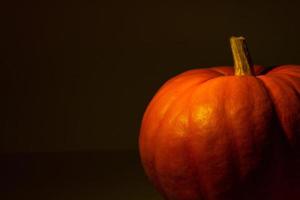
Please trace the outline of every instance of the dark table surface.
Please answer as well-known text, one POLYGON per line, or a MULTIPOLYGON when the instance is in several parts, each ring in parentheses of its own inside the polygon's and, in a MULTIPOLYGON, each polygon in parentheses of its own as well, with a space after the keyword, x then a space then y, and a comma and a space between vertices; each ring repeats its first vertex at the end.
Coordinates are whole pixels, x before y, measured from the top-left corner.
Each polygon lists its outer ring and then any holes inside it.
POLYGON ((149 182, 143 171, 139 158, 138 153, 134 151, 107 151, 103 152, 85 152, 25 153, 1 154, 1 196, 6 200, 24 199, 39 200, 107 200, 119 200, 128 199, 132 200, 136 199, 141 200, 163 200, 149 182))

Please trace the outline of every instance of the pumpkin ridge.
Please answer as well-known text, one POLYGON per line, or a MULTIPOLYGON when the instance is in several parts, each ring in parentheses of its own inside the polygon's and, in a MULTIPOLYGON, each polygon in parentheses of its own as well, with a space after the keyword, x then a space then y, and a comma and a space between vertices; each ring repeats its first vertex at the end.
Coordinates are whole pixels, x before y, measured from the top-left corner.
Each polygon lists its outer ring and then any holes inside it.
POLYGON ((226 76, 226 73, 222 71, 222 68, 231 68, 230 69, 232 68, 228 66, 224 66, 221 68, 220 66, 215 66, 217 67, 210 67, 209 70, 219 73, 221 76, 226 76))
MULTIPOLYGON (((193 149, 191 149, 192 145, 190 145, 192 141, 193 140, 188 140, 188 143, 186 143, 189 148, 187 148, 190 153, 191 162, 193 163, 193 169, 195 172, 196 179, 198 183, 199 187, 199 192, 201 196, 201 197, 204 200, 208 199, 206 195, 205 187, 203 184, 204 182, 203 175, 199 172, 198 167, 199 169, 198 160, 201 159, 196 153, 195 153, 193 149)), ((188 118, 189 126, 192 127, 192 121, 193 117, 192 116, 191 107, 188 107, 188 118)), ((192 103, 192 98, 195 94, 197 90, 193 90, 191 93, 189 100, 189 105, 193 104, 192 103)), ((203 87, 207 81, 204 82, 200 84, 198 89, 201 87, 203 87)), ((193 135, 193 132, 190 128, 189 133, 190 131, 190 135, 193 135)), ((211 79, 209 80, 213 80, 215 79, 211 79)))
MULTIPOLYGON (((151 107, 155 106, 156 101, 158 101, 161 97, 169 95, 168 93, 171 92, 168 90, 172 88, 170 85, 170 88, 165 88, 165 91, 161 91, 161 93, 157 95, 150 101, 149 105, 144 114, 142 122, 142 127, 140 128, 143 128, 143 126, 146 122, 148 118, 149 114, 149 111, 153 108, 151 107)), ((187 91, 191 88, 197 85, 198 86, 205 82, 211 79, 213 79, 217 77, 218 76, 214 76, 202 81, 197 81, 189 87, 188 87, 184 89, 180 92, 181 94, 178 94, 177 97, 179 96, 183 93, 187 91)), ((184 84, 184 79, 181 83, 177 83, 180 84, 184 84)), ((167 83, 160 87, 163 88, 167 83)), ((185 74, 183 73, 184 74, 179 74, 178 76, 185 74)), ((176 100, 174 99, 172 102, 173 102, 176 100)), ((171 106, 169 105, 167 109, 171 106)), ((197 70, 196 68, 195 70, 197 70)))
MULTIPOLYGON (((185 91, 193 90, 193 88, 195 88, 199 87, 199 82, 202 82, 200 83, 207 81, 207 80, 204 81, 200 81, 196 83, 182 91, 181 92, 177 97, 179 98, 183 98, 183 96, 188 95, 190 96, 190 94, 185 91)), ((170 117, 166 116, 160 122, 158 127, 156 128, 156 132, 160 132, 155 135, 157 136, 155 140, 155 141, 159 142, 161 140, 157 139, 158 135, 161 137, 164 137, 163 134, 158 134, 161 133, 165 133, 159 131, 166 120, 169 120, 169 118, 170 117)), ((155 152, 154 150, 153 160, 155 172, 155 176, 156 175, 158 174, 160 170, 158 169, 157 162, 157 156, 160 152, 157 149, 159 148, 156 148, 155 152)), ((174 100, 169 106, 167 110, 165 115, 167 115, 171 112, 171 108, 173 107, 176 102, 176 100, 174 100)), ((177 117, 183 112, 184 108, 180 107, 180 111, 179 109, 175 117, 173 117, 173 119, 175 122, 177 117)), ((157 182, 158 181, 160 185, 162 184, 160 179, 158 178, 157 182)), ((162 189, 162 190, 165 195, 169 194, 166 192, 162 189)), ((185 146, 185 142, 184 141, 183 146, 185 146)), ((164 196, 167 198, 168 200, 168 196, 164 196)), ((165 188, 163 187, 159 186, 161 187, 160 188, 165 188)), ((189 99, 188 97, 187 99, 189 99)), ((186 132, 185 134, 187 134, 186 132)))
POLYGON ((275 76, 273 75, 280 77, 282 77, 282 75, 286 75, 290 77, 291 78, 300 78, 299 76, 291 73, 292 72, 286 71, 282 71, 284 72, 277 72, 269 73, 268 76, 275 76))
MULTIPOLYGON (((243 156, 243 154, 238 154, 240 153, 237 142, 240 138, 237 136, 240 135, 236 132, 235 127, 234 121, 233 121, 228 118, 228 114, 225 114, 223 120, 227 122, 225 124, 229 125, 228 128, 229 132, 226 132, 231 145, 230 155, 233 157, 232 161, 233 161, 231 166, 234 167, 234 171, 232 171, 236 173, 230 175, 236 175, 231 177, 233 178, 232 186, 233 185, 235 191, 240 191, 239 195, 244 195, 243 190, 249 182, 249 173, 259 173, 259 168, 253 170, 255 171, 250 171, 246 170, 247 174, 242 172, 240 166, 245 162, 241 159, 243 156), (240 182, 242 184, 236 184, 240 182)), ((247 100, 250 105, 253 105, 253 109, 250 112, 249 119, 255 118, 254 114, 254 110, 259 108, 257 102, 253 99, 255 99, 255 95, 250 91, 248 94, 247 100)), ((249 141, 252 141, 250 146, 255 155, 260 155, 259 152, 260 152, 257 146, 254 133, 248 135, 249 141)), ((226 92, 225 96, 232 97, 231 92, 235 90, 233 82, 229 80, 227 87, 230 90, 225 90, 226 92)), ((245 83, 245 84, 252 88, 251 91, 255 91, 257 87, 261 87, 259 82, 258 82, 255 77, 254 81, 258 83, 253 89, 249 82, 245 83)), ((224 103, 226 109, 226 113, 230 112, 232 105, 227 106, 225 100, 224 103)), ((234 196, 237 198, 240 196, 234 196)))
MULTIPOLYGON (((275 75, 270 75, 271 78, 272 76, 277 78, 283 81, 288 87, 292 89, 292 90, 299 102, 300 102, 300 87, 299 89, 297 88, 295 82, 294 84, 293 78, 288 78, 292 76, 284 74, 285 75, 287 76, 283 76, 282 74, 277 74, 275 75), (289 77, 285 77, 288 76, 289 76, 289 77)), ((296 138, 295 137, 298 137, 296 136, 298 135, 294 135, 294 137, 294 139, 296 139, 296 143, 297 143, 297 138, 296 138)), ((297 134, 300 130, 300 129, 299 127, 297 132, 296 130, 296 132, 297 134)))
MULTIPOLYGON (((202 188, 202 183, 201 185, 202 181, 201 174, 198 172, 196 162, 197 164, 195 157, 192 152, 192 151, 189 147, 188 142, 185 142, 185 145, 189 161, 190 161, 193 172, 194 175, 195 173, 195 180, 197 184, 196 186, 197 188, 197 192, 200 197, 199 199, 201 200, 204 199, 204 192, 202 188)), ((191 131, 189 130, 190 131, 186 134, 190 134, 191 131)), ((190 120, 188 120, 188 121, 190 125, 190 120)))
MULTIPOLYGON (((226 155, 225 156, 230 159, 229 163, 233 163, 235 161, 231 153, 236 153, 236 151, 232 148, 231 143, 233 142, 231 136, 230 138, 228 133, 225 137, 226 143, 226 147, 228 147, 228 151, 226 155)), ((195 164, 196 169, 198 168, 197 172, 199 181, 201 185, 200 186, 206 182, 202 181, 201 182, 202 176, 199 174, 201 170, 205 170, 206 171, 208 169, 207 166, 195 164)), ((231 195, 230 191, 237 186, 236 181, 232 182, 232 186, 235 186, 224 190, 222 189, 222 192, 218 194, 214 194, 217 196, 222 195, 228 196, 226 195, 231 195)), ((232 177, 233 174, 235 174, 233 177, 236 177, 233 179, 238 180, 235 172, 235 171, 230 168, 226 167, 226 171, 224 171, 225 176, 232 177)), ((199 157, 198 153, 191 151, 194 159, 193 159, 195 163, 199 163, 199 160, 201 163, 201 159, 203 163, 203 161, 202 157, 199 157)), ((219 80, 215 80, 218 78, 211 80, 217 82, 221 81, 225 83, 233 77, 225 76, 221 76, 219 80)), ((215 182, 209 185, 204 186, 204 191, 208 189, 209 190, 211 190, 211 187, 215 188, 215 186, 211 185, 217 183, 215 182), (206 187, 209 186, 209 188, 206 187)), ((210 84, 211 82, 203 84, 199 87, 210 87, 206 84, 210 84)), ((200 94, 202 93, 198 93, 198 95, 195 94, 196 91, 193 91, 193 95, 196 95, 195 98, 196 100, 200 94)), ((222 92, 221 96, 227 96, 224 92, 228 90, 221 90, 222 92)), ((190 113, 190 117, 188 118, 192 119, 193 117, 191 116, 192 112, 188 112, 190 113)), ((223 87, 226 84, 218 84, 218 85, 223 87)), ((207 199, 216 198, 211 196, 212 197, 207 197, 207 199)), ((221 110, 225 110, 224 106, 221 106, 224 108, 221 110)), ((194 139, 198 139, 196 135, 194 139)), ((216 187, 220 188, 223 188, 219 186, 216 186, 216 187)), ((222 124, 226 124, 225 122, 223 123, 222 121, 222 124)), ((201 88, 198 89, 201 90, 201 88)), ((191 139, 190 142, 192 142, 191 139)), ((215 172, 218 173, 218 171, 215 172)), ((217 111, 220 112, 222 111, 217 111)), ((191 119, 190 122, 192 121, 191 119)), ((224 180, 226 179, 221 179, 224 180)))
MULTIPOLYGON (((233 135, 234 129, 234 125, 233 121, 229 120, 228 115, 229 110, 226 105, 226 100, 225 98, 224 104, 226 112, 224 119, 227 122, 224 124, 227 124, 230 130, 230 134, 227 133, 227 134, 230 138, 231 150, 231 156, 232 154, 234 158, 233 160, 234 166, 237 170, 235 171, 238 172, 238 176, 237 178, 241 177, 241 171, 239 167, 241 162, 240 160, 239 151, 238 151, 239 149, 236 141, 237 139, 235 135, 233 135)), ((229 85, 231 82, 232 81, 228 81, 228 85, 227 90, 225 90, 226 94, 225 96, 231 97, 232 96, 227 94, 229 93, 228 89, 231 89, 230 92, 231 94, 232 86, 233 85, 229 85)))
MULTIPOLYGON (((151 140, 156 142, 156 144, 160 141, 158 138, 159 136, 162 137, 162 134, 158 134, 159 130, 164 123, 168 118, 169 117, 165 117, 170 113, 172 107, 176 102, 176 100, 174 99, 169 105, 164 115, 164 118, 159 121, 159 124, 153 132, 157 132, 156 133, 153 139, 151 140)), ((159 153, 157 149, 159 148, 155 148, 155 152, 154 150, 152 157, 153 167, 154 174, 153 172, 154 177, 156 180, 157 187, 159 187, 158 189, 163 191, 164 194, 165 192, 162 187, 161 185, 161 181, 159 177, 160 176, 157 176, 159 169, 158 171, 157 162, 157 158, 159 153)), ((207 81, 215 78, 216 77, 211 77, 206 80, 202 81, 198 81, 191 85, 190 87, 186 88, 179 93, 181 94, 177 94, 177 96, 176 98, 179 98, 187 92, 185 91, 188 91, 192 89, 193 88, 199 87, 202 83, 207 82, 207 81)), ((165 91, 165 95, 167 95, 168 91, 165 91)), ((179 84, 183 84, 185 83, 181 83, 179 84)), ((155 102, 154 103, 155 105, 155 102)))
POLYGON ((298 65, 291 65, 288 64, 284 65, 279 65, 275 67, 265 74, 268 75, 272 73, 275 73, 280 74, 288 71, 289 72, 291 70, 295 70, 295 69, 299 70, 299 71, 296 72, 300 73, 300 69, 300 66, 298 65))
MULTIPOLYGON (((165 192, 161 184, 161 181, 158 175, 157 176, 159 169, 158 171, 157 162, 157 156, 159 153, 157 149, 159 148, 155 148, 150 160, 152 161, 153 168, 153 172, 151 175, 154 179, 154 183, 156 184, 156 188, 164 194, 165 194, 165 192)), ((164 117, 160 120, 158 125, 156 127, 153 132, 155 133, 152 139, 152 143, 154 140, 155 142, 156 143, 151 145, 156 146, 159 141, 158 137, 160 136, 160 138, 162 134, 159 134, 159 130, 163 124, 163 122, 167 120, 168 118, 166 117, 171 110, 172 105, 176 102, 175 98, 168 106, 164 114, 164 117)), ((177 98, 181 95, 183 94, 191 88, 194 87, 196 83, 193 84, 193 85, 181 91, 180 94, 177 94, 177 98)), ((168 95, 168 90, 163 92, 166 94, 164 95, 168 95)), ((155 105, 155 101, 153 101, 154 107, 155 105)), ((159 98, 155 99, 158 100, 159 98)))
MULTIPOLYGON (((189 157, 193 163, 193 170, 198 181, 199 189, 200 199, 203 198, 203 200, 205 200, 208 198, 203 194, 205 194, 205 190, 204 192, 205 187, 203 185, 203 177, 199 171, 197 162, 198 164, 197 158, 199 159, 195 154, 191 148, 187 148, 188 151, 190 156, 189 157)), ((203 82, 200 85, 199 83, 199 87, 202 87, 207 84, 211 81, 215 80, 216 78, 220 78, 224 76, 219 76, 214 78, 213 78, 203 82)), ((191 113, 191 109, 192 108, 188 107, 188 118, 189 126, 191 127, 192 118, 191 113)), ((190 95, 190 97, 188 101, 189 103, 190 106, 192 98, 191 97, 195 95, 196 90, 193 90, 190 95)), ((187 147, 191 147, 191 145, 189 145, 191 141, 192 140, 188 140, 188 143, 186 143, 187 147)), ((193 133, 191 132, 193 131, 189 130, 190 133, 193 133)))
MULTIPOLYGON (((183 98, 183 96, 187 95, 192 96, 195 90, 193 89, 200 87, 201 87, 208 82, 215 80, 218 78, 223 77, 224 76, 214 76, 216 77, 211 77, 203 81, 204 80, 199 81, 195 83, 189 87, 180 92, 180 94, 178 94, 176 98, 183 98), (189 95, 187 91, 192 91, 189 95)), ((157 159, 160 152, 159 153, 158 148, 155 148, 154 152, 152 156, 153 162, 153 170, 155 174, 157 187, 163 192, 161 193, 167 194, 167 192, 165 191, 161 181, 158 175, 160 170, 157 168, 159 168, 157 165, 157 159)), ((168 107, 164 117, 163 120, 160 121, 158 126, 154 132, 159 132, 159 131, 157 130, 161 129, 162 125, 164 124, 165 120, 168 120, 169 118, 167 115, 171 112, 171 108, 175 106, 174 105, 176 102, 176 100, 173 100, 168 107)), ((163 134, 156 133, 155 135, 156 135, 154 139, 156 142, 156 144, 160 142, 162 140, 158 139, 158 137, 162 138, 164 137, 163 134)), ((177 115, 181 113, 184 108, 182 108, 178 113, 177 115)), ((167 94, 168 92, 169 91, 164 92, 167 94)), ((183 84, 185 83, 181 83, 179 84, 183 84)), ((160 132, 160 133, 164 133, 162 132, 160 132)), ((198 182, 197 182, 198 184, 200 183, 198 182)), ((202 192, 201 192, 202 194, 204 193, 202 192)))
MULTIPOLYGON (((184 148, 186 152, 186 154, 188 158, 189 163, 193 163, 188 165, 191 167, 192 172, 195 176, 193 180, 194 183, 195 181, 196 193, 197 193, 200 200, 205 199, 204 193, 201 185, 202 181, 201 176, 198 172, 197 168, 195 163, 196 163, 195 159, 191 150, 189 147, 190 146, 189 143, 190 140, 186 140, 185 142, 184 140, 184 148), (200 182, 199 180, 200 178, 200 182)), ((189 128, 191 123, 190 116, 190 109, 189 107, 187 108, 183 108, 183 110, 186 109, 187 117, 187 125, 189 128)), ((188 104, 189 106, 191 101, 191 97, 194 93, 195 92, 191 92, 188 96, 187 100, 188 104)), ((191 134, 191 130, 189 129, 188 128, 186 133, 189 137, 191 134)))
MULTIPOLYGON (((251 112, 251 119, 255 119, 254 113, 255 114, 254 110, 259 108, 256 107, 258 106, 255 100, 254 101, 255 97, 255 94, 251 92, 250 94, 251 98, 250 98, 252 101, 253 108, 251 112)), ((258 148, 257 144, 255 140, 255 135, 253 133, 255 132, 255 128, 253 132, 250 135, 252 142, 253 140, 252 145, 255 152, 256 153, 258 153, 258 148)), ((257 81, 259 85, 259 82, 255 77, 256 83, 257 81)), ((250 88, 251 86, 249 85, 249 81, 248 84, 250 88)))
POLYGON ((279 125, 279 129, 283 131, 280 132, 283 132, 284 137, 289 141, 289 140, 286 135, 284 129, 283 123, 280 118, 279 115, 278 110, 279 110, 277 105, 276 104, 274 100, 275 99, 271 92, 269 88, 266 84, 264 79, 261 79, 261 77, 257 77, 257 78, 264 88, 266 92, 270 99, 271 105, 272 105, 275 116, 276 123, 277 121, 279 125))
MULTIPOLYGON (((253 175, 260 177, 260 172, 261 174, 264 169, 260 167, 263 166, 267 166, 264 164, 260 164, 263 163, 269 162, 268 161, 265 156, 266 151, 262 149, 261 150, 257 144, 256 135, 253 133, 257 133, 258 130, 254 128, 253 131, 249 131, 250 135, 248 135, 248 139, 247 141, 251 142, 250 146, 254 154, 260 156, 255 158, 259 159, 257 161, 258 164, 253 167, 249 171, 246 167, 243 174, 241 170, 241 168, 242 164, 245 163, 242 158, 244 157, 238 156, 237 159, 238 166, 240 166, 237 171, 239 171, 239 175, 238 180, 240 184, 236 186, 238 187, 237 191, 241 191, 239 195, 245 195, 244 190, 246 188, 254 183, 254 180, 252 179, 253 175)), ((255 85, 249 83, 248 81, 247 84, 251 89, 249 87, 249 93, 248 91, 249 96, 247 98, 248 103, 253 107, 250 113, 249 114, 249 119, 255 119, 255 111, 260 109, 258 102, 254 99, 256 99, 255 93, 253 91, 257 90, 257 88, 260 88, 260 91, 264 93, 265 89, 261 84, 259 79, 258 81, 254 76, 255 85), (254 87, 251 86, 253 85, 254 87)), ((235 142, 242 138, 235 136, 238 134, 234 134, 234 140, 235 142)), ((256 125, 257 125, 257 121, 250 121, 251 124, 256 125)), ((267 92, 265 96, 265 98, 269 99, 270 97, 267 92)), ((270 104, 270 109, 274 110, 274 105, 270 104)), ((238 153, 242 153, 241 155, 243 155, 242 148, 238 153)), ((233 128, 231 129, 234 131, 237 129, 233 128)), ((229 89, 230 85, 228 85, 229 89)), ((259 181, 260 179, 256 180, 259 181)), ((233 123, 228 123, 231 124, 233 123)))
MULTIPOLYGON (((149 106, 147 108, 146 112, 151 109, 152 105, 150 104, 154 104, 151 102, 154 102, 162 96, 167 95, 165 94, 169 92, 169 89, 174 87, 172 84, 179 79, 180 81, 181 82, 175 84, 184 84, 185 81, 187 81, 187 79, 192 77, 197 78, 193 76, 199 76, 199 73, 203 73, 203 71, 216 73, 217 72, 207 69, 192 69, 177 75, 166 82, 158 89, 157 93, 150 102, 149 106), (184 80, 180 80, 181 79, 182 79, 184 80)), ((218 77, 220 75, 218 74, 214 74, 216 75, 211 75, 213 76, 209 78, 202 82, 208 81, 206 80, 211 79, 218 77)))
POLYGON ((296 85, 293 80, 295 79, 293 78, 297 78, 299 79, 298 81, 300 82, 300 77, 297 77, 297 76, 286 73, 282 73, 282 74, 277 73, 275 74, 276 73, 268 75, 270 77, 275 77, 281 79, 281 80, 289 85, 295 93, 299 99, 300 101, 300 86, 298 90, 296 86, 296 85))
MULTIPOLYGON (((192 78, 189 76, 197 76, 199 72, 199 69, 193 69, 195 70, 190 70, 186 72, 180 74, 172 78, 161 86, 157 92, 157 93, 152 99, 149 103, 148 107, 147 107, 142 120, 142 128, 145 123, 146 120, 147 122, 148 117, 148 113, 151 109, 152 111, 152 107, 155 106, 155 102, 159 100, 161 98, 169 95, 170 91, 174 86, 171 85, 175 83, 173 82, 181 78, 184 78, 180 82, 175 84, 184 84, 187 78, 192 78)), ((211 77, 201 82, 204 82, 210 79, 217 77, 217 75, 212 77, 211 77)), ((199 81, 197 81, 193 84, 198 84, 199 81)), ((185 90, 188 90, 189 86, 188 88, 183 89, 185 90)), ((203 69, 203 70, 208 71, 210 70, 203 69)), ((192 85, 189 87, 192 87, 193 83, 192 85)), ((202 72, 202 69, 201 70, 202 72)))
MULTIPOLYGON (((240 180, 239 181, 241 174, 239 167, 240 161, 238 153, 239 151, 235 136, 232 134, 234 130, 233 128, 233 124, 231 120, 230 121, 227 114, 228 110, 228 109, 226 106, 226 98, 223 105, 226 115, 225 113, 224 117, 223 120, 224 120, 227 127, 230 131, 225 133, 228 141, 229 139, 229 149, 230 147, 229 153, 230 151, 229 155, 230 161, 232 165, 232 168, 230 168, 230 172, 229 172, 233 179, 232 180, 232 187, 234 187, 234 189, 237 187, 241 186, 237 184, 240 180)), ((230 85, 228 85, 227 90, 226 88, 224 92, 224 96, 229 97, 231 97, 230 92, 231 94, 232 86, 230 85)), ((228 81, 228 84, 232 82, 230 81, 228 81)))

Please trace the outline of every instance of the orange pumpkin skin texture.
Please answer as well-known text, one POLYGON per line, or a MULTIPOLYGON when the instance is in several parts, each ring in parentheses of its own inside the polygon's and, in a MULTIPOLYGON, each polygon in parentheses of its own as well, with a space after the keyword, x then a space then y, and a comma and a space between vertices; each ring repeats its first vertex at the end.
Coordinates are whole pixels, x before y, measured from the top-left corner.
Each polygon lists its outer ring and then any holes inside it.
POLYGON ((217 67, 191 70, 178 75, 165 83, 150 102, 143 117, 139 141, 141 160, 147 175, 164 198, 170 200, 228 200, 259 199, 280 200, 284 199, 293 200, 300 199, 300 189, 299 185, 300 173, 299 157, 300 117, 300 66, 284 65, 273 68, 266 73, 263 66, 254 66, 255 76, 234 76, 234 71, 232 67, 217 67))

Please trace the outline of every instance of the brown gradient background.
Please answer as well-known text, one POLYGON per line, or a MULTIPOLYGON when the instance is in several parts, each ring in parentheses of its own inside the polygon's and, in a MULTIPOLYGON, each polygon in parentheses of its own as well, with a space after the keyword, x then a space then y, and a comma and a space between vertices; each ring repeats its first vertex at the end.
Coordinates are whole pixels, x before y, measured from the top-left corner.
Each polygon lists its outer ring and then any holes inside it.
POLYGON ((138 156, 138 132, 143 112, 154 93, 167 79, 179 73, 192 68, 233 64, 228 40, 231 35, 242 35, 246 37, 252 57, 255 63, 267 66, 281 64, 300 63, 300 47, 299 4, 269 1, 178 1, 161 2, 157 1, 135 1, 49 0, 41 1, 28 0, 0 2, 0 36, 1 124, 0 141, 1 163, 0 181, 2 186, 0 193, 6 199, 65 199, 79 200, 108 199, 132 199, 155 200, 161 199, 149 183, 143 173, 138 156))

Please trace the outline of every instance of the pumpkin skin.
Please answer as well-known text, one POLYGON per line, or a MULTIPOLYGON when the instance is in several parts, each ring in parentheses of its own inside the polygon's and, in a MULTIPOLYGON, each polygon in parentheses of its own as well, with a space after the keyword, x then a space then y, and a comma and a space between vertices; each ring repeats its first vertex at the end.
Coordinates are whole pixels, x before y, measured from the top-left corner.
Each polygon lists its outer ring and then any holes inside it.
POLYGON ((233 67, 216 67, 191 70, 176 76, 165 83, 150 102, 143 117, 139 140, 140 154, 143 166, 147 175, 160 193, 168 200, 206 200, 265 199, 276 200, 287 199, 291 200, 299 199, 300 191, 299 183, 300 175, 299 153, 300 121, 300 66, 290 65, 276 66, 270 70, 261 66, 254 66, 256 76, 234 76, 233 67))

